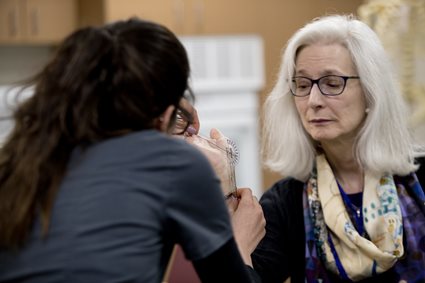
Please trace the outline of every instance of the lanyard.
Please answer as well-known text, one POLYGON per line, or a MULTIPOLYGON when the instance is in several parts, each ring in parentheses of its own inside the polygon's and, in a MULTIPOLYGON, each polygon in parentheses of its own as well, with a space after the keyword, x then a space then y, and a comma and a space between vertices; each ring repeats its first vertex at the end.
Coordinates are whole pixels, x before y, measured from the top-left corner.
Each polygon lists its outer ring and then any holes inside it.
POLYGON ((330 246, 330 248, 335 260, 335 263, 338 269, 340 277, 348 282, 353 282, 348 276, 340 260, 333 242, 329 230, 328 232, 328 242, 330 246))
MULTIPOLYGON (((354 217, 357 225, 357 229, 360 235, 363 235, 364 231, 364 229, 362 207, 358 208, 352 203, 348 196, 343 190, 339 183, 337 182, 339 190, 344 202, 349 208, 350 210, 354 212, 354 217)), ((349 282, 353 282, 348 276, 337 253, 336 249, 332 240, 330 233, 328 231, 328 242, 330 246, 330 248, 335 260, 335 263, 339 272, 341 278, 349 282)))
POLYGON ((364 236, 364 227, 363 216, 362 207, 359 208, 354 205, 351 201, 338 182, 337 182, 339 190, 344 202, 352 212, 353 212, 357 228, 358 233, 362 236, 364 236))

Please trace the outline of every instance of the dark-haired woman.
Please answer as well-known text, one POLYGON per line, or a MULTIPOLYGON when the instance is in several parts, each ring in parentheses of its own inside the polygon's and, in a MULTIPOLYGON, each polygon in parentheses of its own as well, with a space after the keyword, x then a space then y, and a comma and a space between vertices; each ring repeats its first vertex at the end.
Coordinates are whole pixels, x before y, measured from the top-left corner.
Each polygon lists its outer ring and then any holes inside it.
MULTIPOLYGON (((174 244, 180 244, 204 282, 250 282, 254 272, 244 262, 234 239, 228 211, 222 196, 218 180, 206 158, 192 146, 169 135, 176 132, 175 123, 177 110, 187 114, 182 133, 191 122, 191 116, 178 105, 188 88, 189 64, 185 50, 177 38, 167 29, 157 24, 136 19, 131 19, 96 28, 89 27, 78 30, 65 39, 52 60, 30 85, 34 87, 34 95, 16 108, 14 115, 14 128, 0 151, 0 282, 161 282, 174 244)), ((242 196, 238 210, 251 209, 261 210, 258 205, 242 196)))

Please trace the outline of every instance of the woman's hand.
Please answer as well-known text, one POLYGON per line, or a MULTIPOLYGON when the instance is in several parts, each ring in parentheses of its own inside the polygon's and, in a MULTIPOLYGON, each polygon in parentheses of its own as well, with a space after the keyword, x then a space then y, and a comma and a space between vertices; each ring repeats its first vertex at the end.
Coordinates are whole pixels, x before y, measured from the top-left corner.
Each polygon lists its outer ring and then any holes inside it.
POLYGON ((186 99, 182 98, 178 106, 183 109, 192 116, 192 122, 187 131, 181 135, 175 135, 175 137, 183 138, 188 142, 197 147, 208 159, 220 181, 224 196, 231 193, 236 189, 231 178, 234 170, 231 170, 226 151, 227 146, 227 139, 221 132, 216 129, 212 129, 210 133, 210 138, 205 138, 198 135, 200 127, 200 123, 196 108, 186 99))
MULTIPOLYGON (((239 188, 236 192, 236 197, 232 196, 226 200, 230 215, 235 238, 242 258, 246 264, 252 267, 251 255, 265 234, 265 220, 262 209, 257 199, 249 188, 239 188)), ((230 166, 226 152, 222 150, 228 146, 226 137, 217 129, 211 129, 210 134, 209 142, 205 138, 201 138, 197 135, 200 128, 200 124, 196 109, 186 99, 182 99, 179 105, 192 115, 193 119, 192 128, 185 137, 186 141, 194 145, 203 152, 210 162, 221 182, 223 195, 228 195, 228 193, 234 191, 234 184, 231 180, 231 176, 232 172, 229 167, 230 166)))
POLYGON ((228 208, 230 213, 235 239, 237 243, 240 253, 245 263, 246 264, 252 267, 251 255, 265 234, 265 228, 266 222, 264 217, 262 208, 257 199, 249 188, 239 188, 237 191, 238 198, 230 197, 227 201, 228 208))
POLYGON ((210 132, 210 138, 206 138, 196 135, 188 136, 185 140, 197 147, 208 159, 220 181, 223 193, 226 196, 234 192, 236 188, 234 182, 234 171, 231 167, 232 165, 228 158, 226 148, 227 150, 228 144, 227 139, 221 132, 216 129, 212 129, 210 132))

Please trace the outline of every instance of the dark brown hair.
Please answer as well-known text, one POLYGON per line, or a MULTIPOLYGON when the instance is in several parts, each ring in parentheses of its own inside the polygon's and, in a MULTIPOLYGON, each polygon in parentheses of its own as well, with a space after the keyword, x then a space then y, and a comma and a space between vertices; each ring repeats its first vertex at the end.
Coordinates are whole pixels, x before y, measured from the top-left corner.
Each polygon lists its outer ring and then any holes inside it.
POLYGON ((85 27, 67 37, 58 49, 54 57, 39 74, 29 81, 28 85, 34 86, 34 94, 19 106, 14 113, 14 128, 0 151, 0 248, 20 247, 25 242, 36 216, 40 216, 43 226, 43 232, 47 233, 52 205, 57 191, 63 178, 71 152, 77 147, 85 148, 95 143, 109 138, 127 133, 155 127, 155 122, 162 112, 170 105, 177 105, 188 87, 189 65, 186 51, 174 34, 161 25, 133 18, 127 21, 122 21, 100 27, 85 27))

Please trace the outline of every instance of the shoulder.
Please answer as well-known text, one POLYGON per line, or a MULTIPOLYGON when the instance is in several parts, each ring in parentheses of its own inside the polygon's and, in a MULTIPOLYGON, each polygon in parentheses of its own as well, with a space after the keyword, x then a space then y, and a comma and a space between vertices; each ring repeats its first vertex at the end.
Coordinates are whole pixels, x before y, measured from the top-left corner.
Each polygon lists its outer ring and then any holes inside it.
POLYGON ((418 161, 419 166, 418 170, 415 172, 416 174, 420 184, 424 187, 425 187, 425 156, 424 156, 417 158, 417 163, 418 161))
POLYGON ((147 130, 136 132, 102 141, 84 150, 76 149, 73 154, 70 161, 70 172, 74 173, 84 173, 102 170, 105 176, 116 176, 122 174, 146 181, 156 178, 156 183, 163 183, 167 182, 172 183, 176 181, 183 182, 191 176, 190 180, 195 180, 194 176, 208 176, 210 179, 214 177, 213 170, 206 157, 198 150, 184 140, 153 130, 147 130))
POLYGON ((157 172, 161 172, 163 179, 168 181, 171 186, 175 187, 179 187, 179 190, 173 190, 172 196, 179 198, 179 196, 191 195, 193 199, 202 199, 206 198, 211 200, 216 198, 222 200, 222 195, 220 186, 220 182, 206 156, 194 146, 182 139, 171 136, 163 135, 157 135, 156 139, 151 142, 149 157, 149 167, 157 172))
POLYGON ((274 202, 285 202, 301 196, 304 187, 304 183, 300 181, 293 178, 285 178, 278 181, 263 194, 261 201, 274 202))
POLYGON ((263 209, 266 219, 278 217, 279 218, 287 218, 288 215, 296 214, 302 210, 302 194, 304 186, 304 183, 295 179, 291 178, 286 178, 277 182, 269 189, 265 192, 261 198, 260 203, 263 209))
POLYGON ((115 139, 113 139, 105 144, 104 147, 114 151, 119 151, 121 155, 141 159, 148 160, 162 164, 167 164, 171 166, 176 165, 181 166, 183 161, 186 167, 192 164, 199 165, 199 163, 208 164, 208 161, 202 153, 183 139, 174 137, 155 130, 147 130, 129 134, 115 139))
MULTIPOLYGON (((424 191, 425 187, 424 185, 423 174, 421 177, 416 171, 416 174, 413 172, 405 176, 400 176, 394 175, 394 180, 397 185, 402 185, 405 189, 408 195, 414 199, 424 214, 425 214, 425 204, 424 206, 425 200, 424 191), (421 179, 422 176, 422 181, 421 179)), ((401 196, 399 193, 399 197, 400 197, 404 194, 402 192, 401 196)))
POLYGON ((207 188, 212 187, 219 186, 219 182, 210 163, 204 154, 194 146, 182 139, 160 133, 157 133, 152 141, 146 147, 148 152, 149 158, 146 158, 153 167, 158 168, 158 171, 168 172, 167 176, 173 184, 180 184, 184 186, 185 190, 192 191, 202 191, 200 193, 205 193, 204 190, 198 190, 199 187, 207 188))
POLYGON ((257 247, 253 255, 252 255, 254 267, 264 282, 283 282, 287 278, 303 272, 299 267, 304 266, 304 253, 303 249, 305 244, 304 227, 303 200, 302 202, 304 183, 292 178, 285 178, 277 182, 269 189, 264 193, 260 201, 266 221, 266 234, 257 247))

